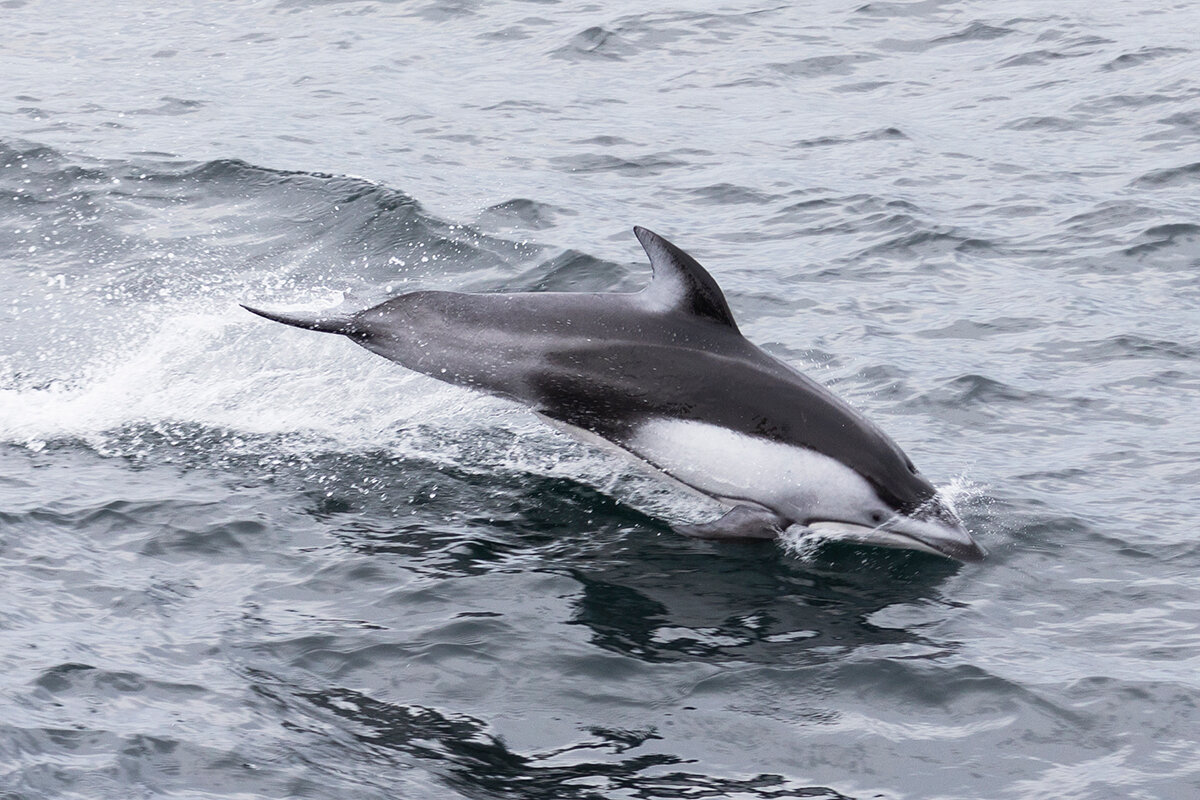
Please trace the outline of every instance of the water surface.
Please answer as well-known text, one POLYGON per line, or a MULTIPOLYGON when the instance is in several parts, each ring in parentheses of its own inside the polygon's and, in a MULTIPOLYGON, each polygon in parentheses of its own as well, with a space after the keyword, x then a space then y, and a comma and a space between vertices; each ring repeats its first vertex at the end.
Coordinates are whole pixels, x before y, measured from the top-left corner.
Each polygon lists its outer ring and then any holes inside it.
POLYGON ((4 2, 0 74, 0 793, 6 797, 621 798, 1193 798, 1200 792, 1200 553, 1193 513, 1200 501, 1200 205, 1200 66, 1194 40, 1200 17, 1189 4, 917 2, 645 6, 540 2, 261 2, 160 8, 120 1, 100 15, 74 2, 4 2), (236 307, 239 301, 320 308, 351 292, 365 303, 407 289, 629 291, 649 277, 631 225, 665 233, 711 269, 748 338, 828 384, 893 435, 926 473, 949 490, 992 557, 979 566, 869 548, 697 542, 671 532, 669 519, 701 518, 712 509, 540 424, 525 411, 413 375, 342 340, 268 324, 236 307))

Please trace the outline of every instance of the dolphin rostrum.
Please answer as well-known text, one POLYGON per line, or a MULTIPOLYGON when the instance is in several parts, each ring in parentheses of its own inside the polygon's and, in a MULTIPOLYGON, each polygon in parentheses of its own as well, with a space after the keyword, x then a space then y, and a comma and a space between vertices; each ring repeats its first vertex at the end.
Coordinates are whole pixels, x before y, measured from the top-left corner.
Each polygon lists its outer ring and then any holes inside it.
POLYGON ((632 293, 464 293, 421 291, 403 294, 359 312, 276 313, 245 306, 256 315, 301 328, 345 335, 366 349, 439 380, 514 399, 578 436, 606 442, 733 509, 714 523, 676 527, 684 533, 704 537, 771 537, 796 524, 834 538, 941 554, 964 561, 978 561, 985 553, 894 441, 831 392, 742 337, 718 284, 695 259, 656 233, 637 226, 633 229, 650 259, 654 277, 643 290, 632 293))

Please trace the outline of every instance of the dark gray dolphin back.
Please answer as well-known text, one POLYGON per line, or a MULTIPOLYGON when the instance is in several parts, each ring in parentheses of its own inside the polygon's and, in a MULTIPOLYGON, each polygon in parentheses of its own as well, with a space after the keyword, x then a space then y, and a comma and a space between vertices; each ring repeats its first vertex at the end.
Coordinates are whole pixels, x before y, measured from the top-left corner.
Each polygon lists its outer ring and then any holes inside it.
POLYGON ((721 426, 745 435, 815 450, 852 468, 870 482, 885 502, 900 510, 912 510, 934 497, 934 487, 912 469, 906 456, 888 436, 830 392, 741 337, 720 287, 695 259, 650 230, 634 228, 655 269, 652 283, 638 293, 520 293, 468 294, 431 291, 408 293, 352 315, 294 315, 250 310, 274 320, 315 330, 343 333, 361 345, 408 368, 451 383, 513 398, 551 417, 590 431, 625 447, 640 423, 659 416, 721 426))

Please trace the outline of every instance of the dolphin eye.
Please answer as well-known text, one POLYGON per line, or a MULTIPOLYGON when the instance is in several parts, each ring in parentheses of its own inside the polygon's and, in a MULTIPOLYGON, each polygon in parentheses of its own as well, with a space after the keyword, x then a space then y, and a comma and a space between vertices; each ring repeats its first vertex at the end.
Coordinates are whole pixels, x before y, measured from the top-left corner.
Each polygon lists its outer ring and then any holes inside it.
POLYGON ((871 513, 871 521, 877 524, 884 522, 884 515, 880 512, 876 511, 871 513))
POLYGON ((908 469, 912 474, 916 474, 918 471, 914 464, 913 464, 911 460, 906 460, 906 465, 908 469))

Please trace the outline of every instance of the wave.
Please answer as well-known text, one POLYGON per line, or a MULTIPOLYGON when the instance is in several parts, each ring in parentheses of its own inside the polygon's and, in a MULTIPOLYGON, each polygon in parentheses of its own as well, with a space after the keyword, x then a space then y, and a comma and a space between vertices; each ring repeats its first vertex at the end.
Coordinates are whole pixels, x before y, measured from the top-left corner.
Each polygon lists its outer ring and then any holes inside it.
POLYGON ((1200 162, 1194 162, 1183 165, 1153 170, 1144 174, 1132 182, 1132 186, 1142 188, 1151 188, 1186 187, 1200 179, 1200 162))
POLYGON ((262 168, 237 160, 80 163, 48 147, 6 145, 0 152, 0 190, 24 187, 8 199, 7 229, 0 233, 0 268, 15 287, 0 325, 7 347, 0 357, 0 441, 36 450, 72 445, 127 459, 222 467, 249 462, 297 462, 330 454, 378 460, 423 461, 480 474, 518 474, 578 479, 641 505, 685 519, 715 513, 613 457, 548 430, 523 409, 405 371, 338 338, 315 336, 265 324, 236 306, 242 300, 311 308, 335 306, 348 290, 362 306, 426 280, 450 289, 633 290, 645 279, 625 267, 571 249, 547 254, 542 247, 507 241, 432 216, 404 192, 360 178, 262 168))

